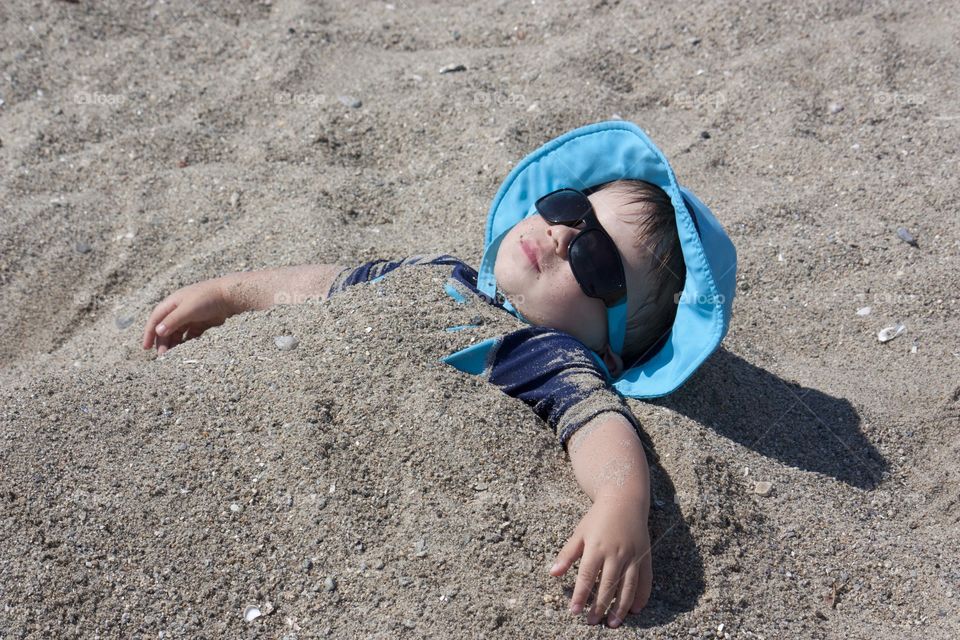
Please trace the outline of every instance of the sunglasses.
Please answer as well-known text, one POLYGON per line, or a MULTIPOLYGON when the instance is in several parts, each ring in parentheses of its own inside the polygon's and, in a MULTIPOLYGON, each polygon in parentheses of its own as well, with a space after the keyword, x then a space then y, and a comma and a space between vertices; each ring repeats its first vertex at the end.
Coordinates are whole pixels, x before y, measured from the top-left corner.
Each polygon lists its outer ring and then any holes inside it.
POLYGON ((536 201, 535 208, 548 224, 576 227, 583 222, 584 226, 568 245, 567 258, 574 276, 586 296, 602 300, 607 310, 608 334, 611 347, 617 354, 621 353, 624 340, 627 290, 624 268, 620 255, 613 240, 600 224, 588 197, 583 193, 573 188, 564 188, 544 195, 536 201))

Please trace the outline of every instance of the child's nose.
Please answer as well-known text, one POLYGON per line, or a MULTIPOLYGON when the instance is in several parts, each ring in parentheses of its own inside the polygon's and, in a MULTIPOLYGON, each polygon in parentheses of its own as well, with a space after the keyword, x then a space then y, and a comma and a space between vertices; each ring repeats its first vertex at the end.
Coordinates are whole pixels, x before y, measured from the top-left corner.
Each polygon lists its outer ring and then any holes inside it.
POLYGON ((572 240, 577 234, 579 230, 563 225, 552 225, 547 227, 547 234, 551 239, 553 243, 555 252, 561 259, 567 259, 567 254, 569 245, 572 240))

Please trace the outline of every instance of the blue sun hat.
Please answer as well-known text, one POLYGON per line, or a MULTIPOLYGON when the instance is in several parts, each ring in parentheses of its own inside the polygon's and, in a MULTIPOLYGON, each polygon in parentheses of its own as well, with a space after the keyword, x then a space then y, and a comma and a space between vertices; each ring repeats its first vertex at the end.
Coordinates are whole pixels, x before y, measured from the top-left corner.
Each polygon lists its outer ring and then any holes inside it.
MULTIPOLYGON (((547 143, 529 155, 513 169, 499 189, 491 206, 486 229, 483 256, 478 274, 478 289, 492 298, 497 294, 493 268, 500 243, 508 231, 521 220, 536 213, 534 204, 539 197, 563 187, 585 190, 617 179, 638 179, 654 184, 665 191, 673 204, 686 270, 686 277, 672 329, 653 355, 628 368, 617 378, 611 377, 598 355, 597 360, 615 388, 626 397, 648 398, 666 395, 677 389, 718 346, 728 330, 735 291, 736 253, 732 242, 710 210, 688 190, 679 185, 665 156, 639 127, 629 122, 617 120, 593 124, 569 132, 547 143)), ((457 368, 474 373, 482 345, 475 345, 443 359, 457 368)), ((507 301, 505 308, 524 319, 507 301)))

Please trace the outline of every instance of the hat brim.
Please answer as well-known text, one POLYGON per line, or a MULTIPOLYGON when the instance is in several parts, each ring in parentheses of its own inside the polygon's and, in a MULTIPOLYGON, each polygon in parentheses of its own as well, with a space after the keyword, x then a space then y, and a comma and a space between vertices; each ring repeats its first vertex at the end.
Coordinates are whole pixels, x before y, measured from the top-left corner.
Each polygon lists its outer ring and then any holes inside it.
POLYGON ((626 121, 610 121, 589 125, 569 132, 547 143, 529 155, 512 170, 497 192, 488 215, 482 264, 492 268, 498 246, 494 241, 533 211, 533 204, 540 196, 565 186, 585 190, 617 179, 639 179, 656 185, 667 193, 673 204, 686 267, 686 277, 672 329, 656 353, 612 379, 614 386, 627 397, 644 398, 663 396, 678 388, 717 347, 728 330, 735 291, 736 253, 732 242, 712 212, 688 190, 680 187, 666 158, 639 127, 626 121))

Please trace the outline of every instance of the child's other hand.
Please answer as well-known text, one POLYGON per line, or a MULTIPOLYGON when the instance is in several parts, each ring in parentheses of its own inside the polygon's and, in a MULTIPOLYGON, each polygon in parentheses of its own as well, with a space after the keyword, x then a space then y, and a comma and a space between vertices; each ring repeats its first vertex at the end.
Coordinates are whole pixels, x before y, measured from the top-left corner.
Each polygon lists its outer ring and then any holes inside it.
POLYGON ((598 574, 602 571, 598 593, 587 618, 589 624, 598 624, 615 597, 617 602, 610 610, 607 622, 610 627, 618 627, 629 613, 638 613, 645 605, 650 595, 652 582, 652 567, 646 509, 640 501, 614 496, 604 496, 597 499, 560 552, 550 572, 552 576, 561 577, 577 559, 582 557, 570 607, 572 613, 577 614, 582 611, 593 588, 598 574))
POLYGON ((224 296, 222 279, 218 278, 193 284, 175 291, 154 308, 144 329, 142 344, 143 349, 150 349, 156 344, 158 355, 162 355, 182 342, 197 337, 211 327, 223 324, 227 318, 236 313, 224 296))

